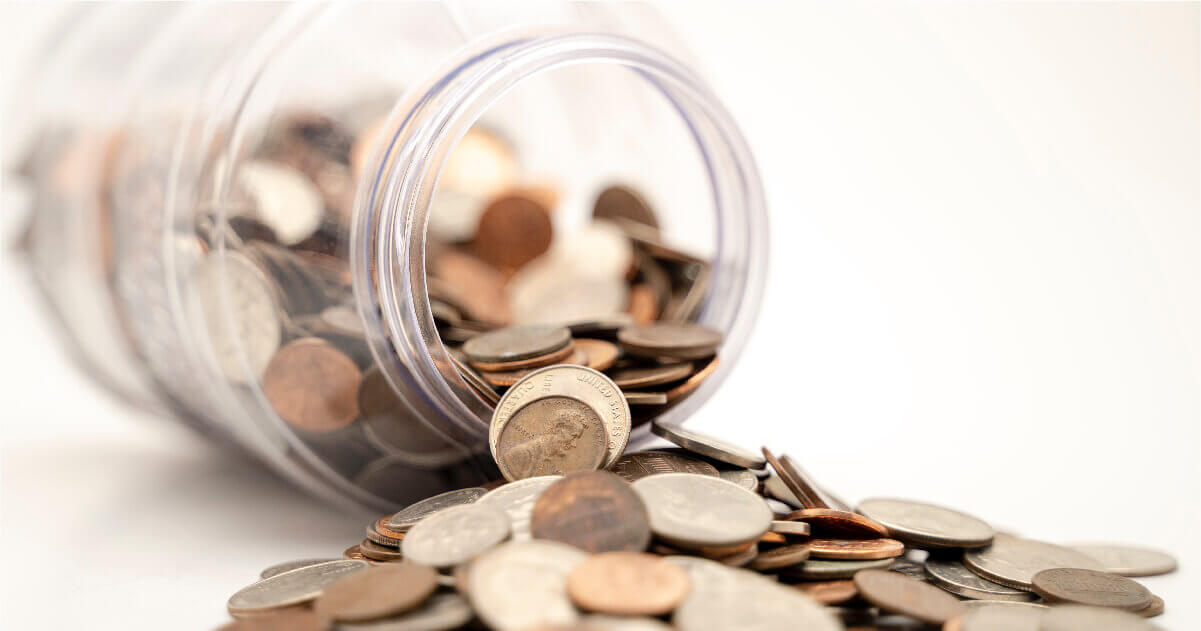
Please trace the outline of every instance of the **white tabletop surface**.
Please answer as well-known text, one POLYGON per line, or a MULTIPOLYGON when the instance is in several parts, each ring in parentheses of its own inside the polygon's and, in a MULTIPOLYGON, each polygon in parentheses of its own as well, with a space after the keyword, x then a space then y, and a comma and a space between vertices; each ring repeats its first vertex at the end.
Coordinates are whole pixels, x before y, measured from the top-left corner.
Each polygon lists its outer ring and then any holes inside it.
MULTIPOLYGON (((1051 541, 1118 541, 1159 547, 1179 557, 1179 572, 1143 581, 1168 604, 1158 623, 1167 629, 1201 629, 1201 184, 1201 77, 1198 5, 991 4, 952 8, 945 4, 888 9, 856 3, 739 3, 691 2, 663 7, 730 106, 754 147, 769 194, 773 224, 770 285, 756 332, 737 370, 693 424, 750 446, 766 443, 787 451, 840 496, 909 496, 960 507, 1009 530, 1051 541)), ((0 374, 5 406, 0 474, 0 628, 140 629, 213 627, 225 618, 224 600, 267 565, 294 558, 336 554, 361 537, 365 516, 337 511, 202 443, 172 422, 123 409, 74 370, 39 314, 23 269, 5 254, 0 374)), ((30 4, 0 6, 0 86, 6 99, 21 90, 11 79, 49 13, 30 4)))

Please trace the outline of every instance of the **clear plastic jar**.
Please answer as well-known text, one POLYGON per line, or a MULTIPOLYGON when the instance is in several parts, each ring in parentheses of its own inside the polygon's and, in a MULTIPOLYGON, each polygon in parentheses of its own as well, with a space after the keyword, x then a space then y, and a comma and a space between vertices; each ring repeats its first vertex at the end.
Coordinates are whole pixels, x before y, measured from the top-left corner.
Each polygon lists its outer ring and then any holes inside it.
MULTIPOLYGON (((657 211, 662 241, 708 262, 705 290, 690 316, 725 333, 720 365, 691 396, 641 417, 681 421, 698 408, 730 370, 756 316, 765 275, 766 223, 761 183, 742 136, 722 105, 690 68, 659 18, 644 5, 629 3, 410 3, 324 5, 126 4, 81 8, 64 21, 38 67, 18 125, 19 169, 32 185, 34 209, 25 244, 36 279, 80 364, 128 400, 169 411, 209 436, 245 450, 318 495, 381 510, 444 490, 498 478, 485 438, 493 407, 457 371, 439 334, 427 276, 428 253, 440 247, 427 228, 432 213, 462 200, 447 186, 469 174, 474 185, 553 189, 555 234, 587 224, 597 190, 616 181, 639 190, 657 211), (291 349, 305 358, 289 368, 317 385, 301 403, 357 417, 334 428, 284 420, 263 374, 280 351, 301 337, 314 342, 291 349), (500 142, 520 167, 516 175, 451 156, 464 138, 500 142), (263 182, 284 183, 296 171, 308 177, 307 195, 262 191, 263 182), (341 356, 331 365, 316 357, 331 339, 341 356), (285 279, 312 290, 303 299, 279 289, 285 279), (280 156, 291 172, 264 165, 263 156, 280 156), (327 152, 338 159, 312 163, 305 151, 327 152), (336 384, 349 376, 358 380, 352 397, 336 384), (255 206, 255 221, 246 221, 239 209, 255 206), (265 223, 271 236, 254 242, 265 223), (361 401, 370 381, 371 404, 361 401)), ((600 263, 589 250, 572 253, 586 266, 600 263)), ((647 439, 646 424, 634 428, 631 447, 647 439)))

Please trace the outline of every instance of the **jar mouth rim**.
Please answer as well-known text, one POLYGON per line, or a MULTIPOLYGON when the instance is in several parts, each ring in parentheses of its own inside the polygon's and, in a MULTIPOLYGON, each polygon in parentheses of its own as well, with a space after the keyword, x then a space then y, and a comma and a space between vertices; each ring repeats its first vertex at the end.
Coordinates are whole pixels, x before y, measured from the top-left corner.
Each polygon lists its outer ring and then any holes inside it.
MULTIPOLYGON (((394 130, 367 164, 357 188, 351 249, 354 293, 367 326, 369 346, 387 380, 420 419, 443 418, 450 421, 437 429, 465 446, 484 446, 492 408, 463 380, 437 332, 426 286, 426 249, 429 212, 437 182, 452 149, 475 122, 500 97, 529 78, 572 65, 610 64, 627 68, 650 82, 683 119, 699 149, 712 191, 718 231, 711 295, 729 295, 720 305, 706 304, 699 319, 726 332, 720 373, 729 370, 745 342, 761 301, 766 267, 767 235, 764 193, 749 147, 730 115, 701 79, 677 60, 643 43, 622 36, 582 31, 512 32, 470 47, 454 63, 408 93, 393 109, 384 128, 394 130)), ((681 420, 697 408, 720 380, 719 375, 659 418, 681 420)))

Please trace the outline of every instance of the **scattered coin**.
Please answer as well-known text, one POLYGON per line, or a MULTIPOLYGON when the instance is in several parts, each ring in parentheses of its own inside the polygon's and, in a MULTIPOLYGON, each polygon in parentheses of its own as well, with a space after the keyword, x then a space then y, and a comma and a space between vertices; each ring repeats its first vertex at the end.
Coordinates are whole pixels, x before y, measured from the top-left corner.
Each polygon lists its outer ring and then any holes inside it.
POLYGON ((324 587, 348 574, 363 570, 369 566, 364 560, 336 560, 328 562, 312 565, 285 572, 249 585, 231 596, 227 603, 227 609, 234 616, 254 614, 311 601, 320 595, 324 587))
POLYGON ((1152 631, 1155 627, 1136 614, 1117 609, 1076 605, 1061 605, 1049 608, 1041 619, 1040 631, 1094 631, 1102 629, 1106 631, 1152 631))
POLYGON ((328 621, 323 619, 310 610, 301 606, 297 606, 237 619, 219 628, 219 631, 324 631, 328 626, 328 621))
POLYGON ((919 547, 975 548, 989 545, 996 531, 985 522, 962 512, 926 503, 903 500, 878 498, 860 501, 858 512, 884 525, 892 537, 919 547))
POLYGON ((656 420, 651 425, 652 432, 681 447, 698 454, 736 467, 757 468, 764 466, 766 462, 761 455, 720 439, 676 425, 661 423, 656 420))
POLYGON ((714 355, 722 340, 721 332, 701 325, 689 323, 670 323, 660 322, 646 325, 638 325, 625 328, 618 332, 618 339, 624 349, 631 354, 655 358, 666 357, 686 360, 701 359, 714 355))
POLYGON ((933 586, 897 573, 874 569, 868 569, 855 574, 853 580, 860 595, 865 599, 883 610, 901 614, 929 624, 942 624, 964 612, 958 601, 954 596, 933 586))
POLYGON ((640 405, 644 406, 657 405, 663 405, 668 403, 668 398, 666 393, 658 392, 623 392, 623 395, 626 400, 628 405, 640 405))
MULTIPOLYGON (((815 538, 808 541, 811 555, 815 558, 854 560, 865 560, 894 558, 903 554, 905 550, 901 542, 889 538, 869 539, 829 539, 815 538)), ((802 522, 784 522, 788 523, 804 523, 802 522)))
POLYGON ((1081 544, 1068 546, 1072 549, 1082 553, 1097 561, 1110 573, 1130 577, 1152 576, 1169 573, 1175 570, 1177 566, 1176 560, 1168 554, 1152 549, 1124 545, 1102 544, 1087 545, 1081 544))
POLYGON ((835 605, 845 603, 853 599, 859 594, 852 580, 841 579, 837 580, 810 582, 794 584, 794 587, 820 603, 828 605, 835 605))
POLYGON ((388 546, 381 545, 369 539, 364 539, 359 545, 359 552, 365 557, 372 560, 383 562, 398 561, 403 559, 403 555, 395 548, 388 546))
POLYGON ((806 522, 810 525, 814 536, 834 538, 872 538, 889 536, 886 528, 877 522, 860 514, 831 509, 815 508, 807 508, 790 513, 784 517, 785 520, 806 522))
POLYGON ((340 622, 336 628, 340 631, 447 631, 460 628, 474 617, 474 613, 466 599, 461 595, 453 593, 436 593, 416 609, 397 617, 365 623, 340 622))
POLYGON ((646 507, 639 495, 629 484, 613 473, 601 471, 570 474, 548 486, 541 494, 534 507, 531 520, 531 532, 534 538, 563 542, 591 553, 622 551, 638 552, 645 550, 650 541, 651 529, 646 507))
POLYGON ((809 558, 810 552, 807 543, 786 545, 761 552, 748 564, 751 569, 762 572, 772 571, 795 565, 809 558))
POLYGON ((587 366, 593 370, 604 371, 612 367, 619 357, 620 352, 617 346, 610 342, 603 340, 583 338, 578 338, 573 341, 577 349, 584 353, 587 360, 587 366))
POLYGON ((719 471, 719 477, 725 480, 735 484, 753 493, 758 491, 759 487, 759 479, 752 471, 745 469, 731 469, 719 471))
POLYGON ((627 186, 610 186, 602 191, 596 199, 593 210, 593 217, 597 219, 612 220, 626 220, 651 228, 657 233, 659 225, 657 219, 650 207, 639 193, 627 186))
POLYGON ((397 531, 404 532, 426 517, 443 509, 459 505, 470 504, 479 500, 489 492, 479 486, 450 491, 416 502, 393 515, 388 522, 388 527, 397 531))
POLYGON ((809 536, 812 531, 808 523, 796 521, 773 520, 771 524, 770 531, 782 535, 809 536))
POLYGON ((520 361, 542 356, 561 350, 569 346, 572 340, 570 331, 564 327, 550 326, 519 326, 500 329, 476 336, 464 343, 462 349, 471 363, 496 363, 520 361))
POLYGON ((481 504, 498 508, 506 513, 510 520, 511 538, 515 541, 523 541, 531 539, 530 526, 532 513, 538 499, 545 489, 564 477, 559 475, 528 478, 506 483, 490 491, 477 501, 481 504))
POLYGON ((397 615, 414 609, 431 596, 437 587, 437 574, 432 568, 414 563, 396 563, 371 568, 344 576, 326 586, 314 603, 314 611, 326 619, 342 622, 363 622, 397 615))
POLYGON ((787 569, 785 573, 789 576, 806 580, 824 580, 849 579, 861 571, 871 569, 886 569, 891 565, 892 559, 856 561, 811 559, 787 569))
MULTIPOLYGON (((815 601, 799 591, 772 581, 749 571, 728 567, 716 562, 690 557, 677 557, 666 558, 687 571, 692 585, 691 591, 672 616, 673 625, 681 631, 727 631, 731 629, 804 629, 808 631, 832 631, 842 629, 842 625, 815 601)), ((653 476, 644 480, 654 480, 660 476, 653 476)))
POLYGON ((308 431, 319 432, 336 430, 348 425, 359 417, 357 395, 361 377, 360 370, 353 360, 325 340, 310 337, 297 339, 280 348, 271 359, 263 374, 263 392, 277 413, 287 422, 308 431))
POLYGON ((580 617, 567 594, 567 577, 576 566, 587 558, 586 552, 560 542, 535 540, 526 542, 509 542, 493 548, 473 562, 468 577, 468 596, 480 619, 490 627, 499 631, 518 631, 545 625, 549 626, 574 624, 580 617))
POLYGON ((650 516, 650 526, 655 535, 673 545, 689 547, 734 545, 756 540, 769 529, 772 519, 771 512, 761 498, 731 483, 713 477, 684 473, 670 473, 645 477, 633 483, 634 490, 641 496, 650 516))
POLYGON ((606 459, 608 443, 604 425, 597 411, 582 400, 564 396, 548 396, 528 402, 512 413, 501 432, 497 442, 496 461, 503 475, 510 480, 594 470, 600 467, 606 459))
POLYGON ((291 570, 327 562, 339 560, 330 558, 320 558, 316 559, 306 559, 286 562, 271 566, 263 570, 260 574, 260 579, 265 579, 291 570))
POLYGON ((637 552, 619 552, 597 553, 575 567, 567 578, 567 592, 572 601, 583 610, 616 615, 634 615, 655 616, 670 613, 683 601, 689 591, 690 583, 687 572, 658 556, 637 552))
POLYGON ((1054 544, 1004 535, 997 535, 989 547, 966 551, 964 558, 965 567, 989 580, 1011 587, 1026 590, 1032 590, 1031 582, 1035 574, 1043 570, 1062 567, 1101 570, 1100 564, 1081 553, 1054 544))
POLYGON ((1049 602, 1119 608, 1129 611, 1137 611, 1145 608, 1152 603, 1152 594, 1142 585, 1128 578, 1100 571, 1074 568, 1055 568, 1041 571, 1034 575, 1031 582, 1034 592, 1049 602))
POLYGON ((1010 607, 1004 605, 1021 605, 1026 603, 1016 603, 1001 601, 968 601, 963 604, 966 611, 946 623, 943 627, 944 631, 1039 631, 1043 617, 1048 608, 1041 606, 1024 606, 1010 607), (970 606, 982 603, 992 606, 970 606))
POLYGON ((718 470, 709 463, 672 452, 660 450, 642 452, 628 453, 619 458, 611 468, 614 473, 631 483, 637 480, 650 475, 666 473, 689 473, 712 476, 719 476, 718 470))
POLYGON ((966 568, 961 561, 952 559, 942 559, 930 558, 925 563, 925 572, 933 584, 949 592, 965 598, 992 601, 1010 601, 1021 602, 1033 600, 1034 596, 1030 592, 1008 587, 983 578, 966 568))
POLYGON ((1135 613, 1144 618, 1154 617, 1162 614, 1165 610, 1165 601, 1160 597, 1153 594, 1151 602, 1148 606, 1135 612, 1135 613))
POLYGON ((508 516, 498 509, 485 505, 468 504, 443 509, 423 519, 410 529, 401 546, 405 558, 416 563, 438 567, 451 567, 467 561, 508 538, 510 529, 508 516))

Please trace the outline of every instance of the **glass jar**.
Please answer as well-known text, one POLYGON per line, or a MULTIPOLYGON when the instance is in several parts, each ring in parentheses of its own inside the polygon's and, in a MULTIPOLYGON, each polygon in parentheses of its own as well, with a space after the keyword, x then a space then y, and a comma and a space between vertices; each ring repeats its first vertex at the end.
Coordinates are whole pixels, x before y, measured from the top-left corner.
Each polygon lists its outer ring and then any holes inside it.
MULTIPOLYGON (((767 240, 763 193, 756 168, 738 128, 651 10, 634 3, 415 2, 319 5, 241 4, 124 4, 78 9, 57 30, 25 97, 17 166, 33 188, 33 212, 24 244, 37 284, 81 365, 130 402, 166 410, 211 437, 249 452, 313 493, 377 511, 450 489, 498 479, 486 439, 493 406, 457 365, 447 345, 462 312, 478 321, 597 320, 577 302, 599 302, 618 274, 624 283, 651 273, 670 288, 686 281, 686 296, 654 294, 654 312, 697 321, 724 333, 720 356, 691 395, 636 413, 631 448, 648 440, 646 420, 682 421, 699 407, 731 369, 755 318, 764 281, 767 240), (574 282, 540 293, 527 313, 489 313, 487 291, 444 286, 441 257, 495 196, 507 190, 545 202, 557 240, 537 258, 543 275, 568 274, 574 282), (591 222, 597 192, 614 182, 638 191, 655 211, 655 226, 623 225, 621 247, 591 222)), ((502 269, 507 297, 526 269, 502 269)), ((500 228, 524 237, 529 227, 505 221, 500 228)))

